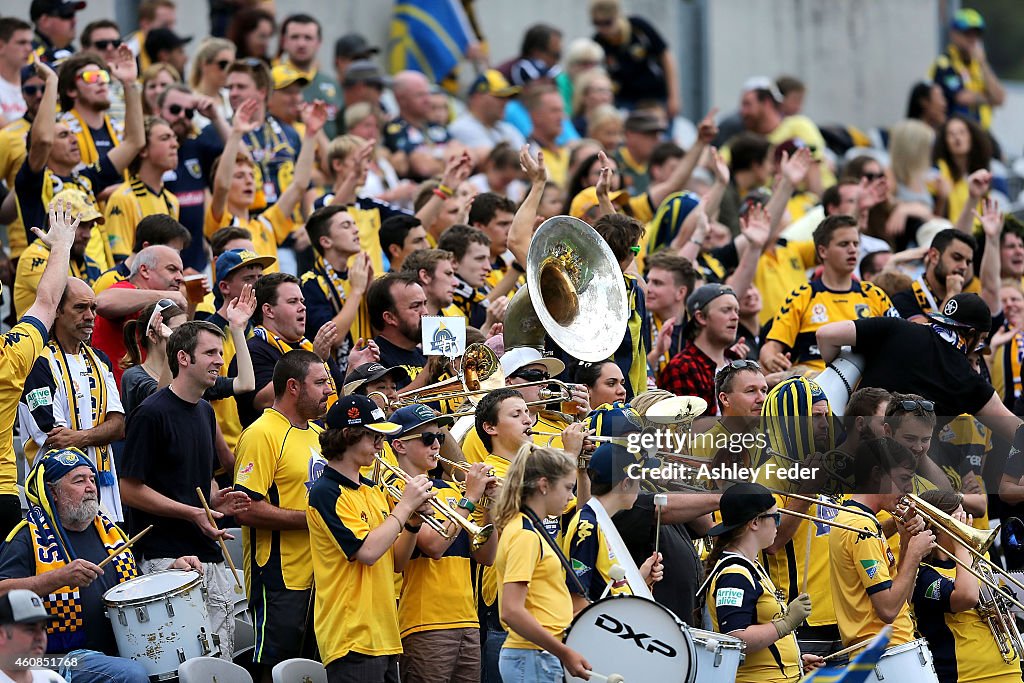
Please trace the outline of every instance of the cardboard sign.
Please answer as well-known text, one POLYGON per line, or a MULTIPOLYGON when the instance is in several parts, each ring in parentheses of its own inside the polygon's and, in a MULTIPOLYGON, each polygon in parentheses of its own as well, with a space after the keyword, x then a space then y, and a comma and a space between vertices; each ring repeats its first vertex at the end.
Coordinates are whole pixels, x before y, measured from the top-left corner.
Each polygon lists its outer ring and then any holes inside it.
POLYGON ((466 344, 466 320, 463 316, 453 317, 427 316, 422 318, 422 348, 425 356, 440 355, 452 358, 463 354, 466 344))

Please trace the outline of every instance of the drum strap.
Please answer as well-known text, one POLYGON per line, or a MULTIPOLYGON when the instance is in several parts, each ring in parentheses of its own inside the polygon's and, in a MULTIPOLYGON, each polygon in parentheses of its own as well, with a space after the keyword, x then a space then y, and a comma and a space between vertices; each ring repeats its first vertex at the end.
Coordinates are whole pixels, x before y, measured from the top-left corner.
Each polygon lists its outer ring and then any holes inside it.
POLYGON ((610 517, 603 505, 596 497, 592 497, 586 505, 594 511, 598 526, 612 552, 625 572, 625 577, 633 595, 653 600, 653 594, 644 580, 610 517))
POLYGON ((544 525, 534 512, 529 508, 525 506, 522 511, 530 520, 538 534, 542 536, 543 538, 551 548, 562 565, 567 577, 573 582, 575 590, 590 602, 594 602, 588 597, 588 592, 583 586, 564 553, 548 532, 544 525))

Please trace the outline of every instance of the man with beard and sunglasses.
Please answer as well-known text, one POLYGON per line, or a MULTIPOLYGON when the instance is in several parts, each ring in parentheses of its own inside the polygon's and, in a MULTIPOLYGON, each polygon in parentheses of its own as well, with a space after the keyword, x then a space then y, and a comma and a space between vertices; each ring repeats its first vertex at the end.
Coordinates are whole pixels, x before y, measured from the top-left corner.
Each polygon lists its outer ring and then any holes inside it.
POLYGON ((179 220, 192 234, 192 242, 181 253, 184 268, 202 272, 208 263, 204 245, 203 226, 207 184, 204 170, 201 165, 201 151, 198 141, 199 132, 193 122, 193 117, 197 114, 209 119, 222 140, 226 140, 231 130, 213 99, 196 93, 183 84, 172 84, 165 89, 158 99, 159 116, 170 125, 177 138, 178 145, 177 166, 166 177, 165 188, 177 197, 179 204, 179 220))
POLYGON ((274 403, 241 434, 235 450, 235 490, 247 493, 252 501, 250 510, 237 516, 242 527, 248 599, 255 618, 256 639, 254 661, 263 671, 262 680, 269 682, 272 666, 286 659, 311 655, 313 643, 309 610, 313 576, 305 511, 310 490, 323 471, 325 461, 320 454, 319 435, 323 430, 313 422, 326 414, 328 400, 333 391, 326 366, 315 353, 299 349, 284 354, 276 364, 273 374, 274 403))
MULTIPOLYGON (((139 575, 134 553, 124 550, 117 554, 115 560, 102 568, 97 565, 111 554, 110 549, 125 545, 127 537, 102 510, 96 468, 86 455, 77 449, 54 450, 40 457, 26 479, 26 491, 31 507, 27 517, 10 536, 0 555, 0 592, 26 588, 41 597, 47 612, 59 616, 49 627, 47 653, 65 653, 77 660, 72 679, 89 683, 103 683, 114 680, 124 683, 145 683, 149 679, 142 664, 119 656, 110 620, 106 616, 102 595, 108 590, 139 575), (41 553, 44 546, 55 550, 52 554, 41 553), (76 610, 80 613, 77 619, 70 617, 76 610)), ((189 555, 163 562, 160 569, 202 569, 197 557, 189 555)))

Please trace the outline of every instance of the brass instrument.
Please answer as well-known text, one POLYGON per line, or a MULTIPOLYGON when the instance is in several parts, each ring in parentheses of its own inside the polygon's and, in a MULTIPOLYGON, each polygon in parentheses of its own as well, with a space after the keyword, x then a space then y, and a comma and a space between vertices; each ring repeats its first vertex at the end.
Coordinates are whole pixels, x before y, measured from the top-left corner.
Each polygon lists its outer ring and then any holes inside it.
POLYGON ((447 401, 463 398, 473 404, 488 392, 505 385, 498 358, 490 348, 483 344, 470 344, 463 353, 461 367, 457 376, 427 386, 398 393, 396 401, 390 401, 380 392, 372 392, 367 396, 372 399, 373 395, 383 396, 389 410, 394 410, 409 405, 419 403, 447 401))
MULTIPOLYGON (((451 460, 442 456, 438 455, 437 458, 440 462, 449 465, 451 468, 456 469, 467 474, 471 466, 469 463, 465 462, 451 460)), ((495 477, 499 485, 505 482, 503 478, 499 477, 495 477)), ((489 476, 494 476, 494 468, 490 469, 489 476)))
MULTIPOLYGON (((913 494, 906 494, 900 500, 898 508, 903 510, 898 517, 902 522, 911 503, 922 518, 930 525, 948 536, 956 543, 967 550, 974 558, 973 567, 947 552, 947 556, 959 566, 974 576, 982 584, 979 603, 976 609, 989 627, 1004 662, 1009 663, 1024 656, 1024 641, 1018 627, 1012 605, 1024 611, 1024 605, 1000 586, 995 577, 995 573, 1024 590, 1024 586, 1007 572, 987 558, 985 554, 999 534, 999 526, 987 532, 975 528, 957 520, 913 494)), ((1012 517, 1008 523, 1020 526, 1021 520, 1012 517)), ((942 548, 936 543, 932 547, 942 548)))
POLYGON ((513 297, 506 311, 503 336, 505 348, 532 347, 543 351, 545 336, 549 336, 563 350, 582 361, 595 362, 610 357, 621 342, 627 326, 629 310, 623 274, 613 253, 602 237, 584 221, 567 216, 555 216, 545 221, 532 236, 526 264, 526 283, 513 297))
MULTIPOLYGON (((494 531, 493 525, 478 526, 458 513, 445 502, 431 498, 428 502, 433 509, 447 520, 453 522, 468 533, 475 548, 484 544, 494 531)), ((423 516, 423 522, 429 526, 440 535, 449 540, 456 536, 448 531, 445 523, 432 516, 423 516)), ((374 455, 376 463, 395 475, 407 481, 412 478, 399 467, 392 465, 378 455, 374 455)), ((387 491, 396 501, 401 499, 403 492, 394 485, 385 483, 381 481, 387 491)))

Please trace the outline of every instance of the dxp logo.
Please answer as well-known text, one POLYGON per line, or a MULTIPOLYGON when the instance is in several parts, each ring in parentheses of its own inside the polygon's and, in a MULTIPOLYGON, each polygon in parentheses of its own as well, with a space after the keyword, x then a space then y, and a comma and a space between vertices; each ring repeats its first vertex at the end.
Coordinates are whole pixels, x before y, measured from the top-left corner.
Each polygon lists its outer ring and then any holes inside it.
POLYGON ((655 638, 649 634, 636 632, 630 625, 618 620, 607 614, 600 614, 595 622, 596 626, 624 640, 631 640, 639 648, 648 652, 665 656, 669 658, 677 657, 677 651, 669 645, 655 638))

